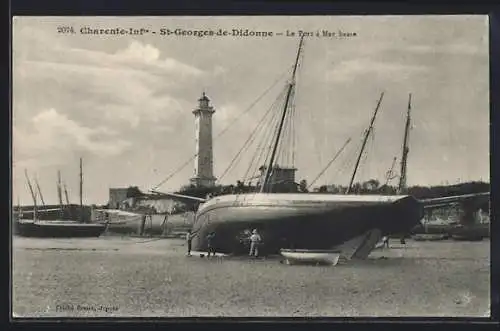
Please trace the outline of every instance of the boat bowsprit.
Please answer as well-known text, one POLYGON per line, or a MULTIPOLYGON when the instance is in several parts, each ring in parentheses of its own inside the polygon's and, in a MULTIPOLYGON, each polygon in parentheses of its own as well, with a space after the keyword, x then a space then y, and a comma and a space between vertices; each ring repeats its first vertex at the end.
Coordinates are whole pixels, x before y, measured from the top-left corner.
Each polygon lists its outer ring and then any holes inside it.
POLYGON ((281 249, 280 252, 283 257, 284 257, 287 264, 320 264, 335 265, 338 263, 341 253, 340 251, 336 250, 319 250, 297 249, 281 249))

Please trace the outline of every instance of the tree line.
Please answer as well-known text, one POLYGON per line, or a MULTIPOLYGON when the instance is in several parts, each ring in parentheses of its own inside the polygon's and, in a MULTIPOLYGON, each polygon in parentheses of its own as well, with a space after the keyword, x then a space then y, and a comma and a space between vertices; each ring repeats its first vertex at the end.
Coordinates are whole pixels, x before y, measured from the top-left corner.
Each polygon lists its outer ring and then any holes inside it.
MULTIPOLYGON (((420 186, 418 185, 408 187, 405 193, 419 199, 424 199, 485 192, 490 192, 490 183, 479 181, 472 181, 463 183, 448 185, 420 186)), ((192 185, 186 185, 174 193, 204 198, 208 195, 214 196, 219 195, 248 193, 255 192, 261 187, 246 184, 238 180, 236 184, 224 185, 217 185, 213 187, 199 187, 192 185)), ((310 192, 306 180, 303 180, 298 183, 280 183, 271 186, 271 192, 280 193, 319 193, 344 194, 347 190, 347 186, 333 184, 320 186, 315 188, 310 192)), ((371 179, 363 182, 356 182, 351 189, 351 194, 363 194, 361 195, 374 194, 393 195, 397 194, 397 186, 382 184, 376 179, 371 179)), ((127 191, 127 198, 134 197, 147 197, 148 195, 144 193, 136 186, 130 186, 127 191)))
MULTIPOLYGON (((486 192, 490 192, 490 184, 482 181, 472 181, 463 183, 448 185, 420 186, 419 185, 407 187, 406 192, 401 193, 410 195, 418 199, 427 199, 451 196, 486 192)), ((394 195, 398 193, 398 187, 385 184, 381 185, 379 181, 375 179, 371 179, 367 181, 359 183, 354 183, 350 193, 355 194, 371 194, 394 195)), ((317 192, 338 194, 346 192, 348 186, 334 185, 322 185, 317 190, 317 192)))
MULTIPOLYGON (((486 192, 490 192, 490 183, 479 181, 472 181, 463 183, 448 185, 420 186, 418 185, 408 187, 405 193, 419 199, 426 199, 486 192)), ((174 193, 202 198, 231 194, 238 194, 256 192, 259 190, 259 186, 245 184, 243 181, 237 181, 236 184, 224 185, 217 185, 213 187, 199 187, 192 185, 186 185, 174 193)), ((310 192, 306 180, 302 180, 298 183, 279 183, 271 186, 269 191, 277 193, 312 193, 335 194, 344 194, 347 190, 347 186, 331 184, 332 185, 322 185, 315 188, 310 192)), ((366 181, 354 183, 351 189, 351 194, 369 195, 394 195, 398 193, 397 187, 385 184, 381 184, 377 179, 371 179, 366 181)), ((127 198, 133 197, 136 198, 142 197, 146 198, 149 195, 141 192, 139 188, 135 186, 130 186, 127 191, 127 198)), ((178 206, 176 212, 195 210, 198 203, 186 203, 178 206)))
MULTIPOLYGON (((446 185, 422 186, 418 185, 408 187, 404 193, 413 196, 418 199, 424 199, 485 192, 490 192, 490 183, 479 181, 472 181, 458 184, 446 185)), ((193 185, 184 186, 176 193, 204 198, 209 194, 214 195, 235 194, 255 192, 259 187, 257 186, 247 185, 240 181, 233 185, 217 185, 211 188, 203 187, 197 187, 193 185)), ((350 192, 353 194, 359 194, 366 195, 370 194, 395 195, 398 191, 396 186, 381 184, 377 179, 371 179, 367 181, 354 183, 350 192)), ((282 193, 305 193, 309 192, 307 181, 303 180, 299 183, 282 183, 271 186, 271 192, 282 193)), ((311 193, 319 193, 344 194, 347 190, 347 186, 331 184, 332 185, 322 185, 313 189, 311 193)))

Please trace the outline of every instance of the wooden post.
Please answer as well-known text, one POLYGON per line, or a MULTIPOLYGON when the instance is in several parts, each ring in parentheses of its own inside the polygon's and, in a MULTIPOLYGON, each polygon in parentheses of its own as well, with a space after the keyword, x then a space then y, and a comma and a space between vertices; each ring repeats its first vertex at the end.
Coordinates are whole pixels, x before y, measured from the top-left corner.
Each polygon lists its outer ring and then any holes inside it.
POLYGON ((22 213, 20 203, 19 196, 17 196, 17 220, 21 219, 22 217, 22 213))
POLYGON ((167 224, 168 218, 168 214, 165 214, 165 215, 162 225, 162 236, 166 236, 167 234, 167 229, 168 231, 167 224))
POLYGON ((64 210, 62 197, 61 186, 61 174, 60 170, 58 170, 58 174, 57 191, 59 200, 60 210, 60 215, 61 219, 64 218, 64 210))
POLYGON ((66 183, 63 183, 63 185, 65 197, 66 204, 68 205, 70 204, 69 199, 69 197, 67 189, 66 183))
POLYGON ((139 225, 138 231, 138 235, 141 236, 143 235, 144 231, 144 229, 146 221, 146 215, 142 215, 141 221, 139 225))
POLYGON ((149 221, 150 237, 153 235, 153 223, 152 214, 148 214, 149 221))
POLYGON ((82 172, 83 167, 82 162, 82 158, 80 158, 80 185, 79 189, 80 207, 80 221, 82 222, 84 221, 83 216, 83 170, 82 172))
POLYGON ((31 194, 33 199, 34 207, 33 214, 33 218, 34 222, 37 222, 38 217, 37 212, 37 201, 35 191, 34 191, 28 176, 27 171, 25 168, 25 175, 31 194))

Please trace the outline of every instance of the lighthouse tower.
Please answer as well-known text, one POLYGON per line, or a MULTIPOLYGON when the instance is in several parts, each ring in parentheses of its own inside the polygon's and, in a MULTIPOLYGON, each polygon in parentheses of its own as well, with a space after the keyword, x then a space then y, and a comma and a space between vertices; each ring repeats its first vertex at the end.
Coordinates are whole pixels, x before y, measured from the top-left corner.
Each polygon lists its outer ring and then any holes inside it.
POLYGON ((210 101, 203 91, 202 97, 198 99, 199 105, 193 112, 195 116, 196 151, 196 155, 194 169, 194 177, 190 179, 192 184, 198 187, 214 187, 216 179, 213 175, 213 157, 212 134, 212 116, 215 112, 214 108, 209 105, 210 101))

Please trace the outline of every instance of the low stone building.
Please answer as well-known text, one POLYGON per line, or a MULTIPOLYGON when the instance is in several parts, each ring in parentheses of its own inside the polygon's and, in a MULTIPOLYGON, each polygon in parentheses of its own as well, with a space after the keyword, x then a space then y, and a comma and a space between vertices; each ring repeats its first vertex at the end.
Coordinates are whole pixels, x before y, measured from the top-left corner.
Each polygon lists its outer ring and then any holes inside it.
POLYGON ((119 209, 123 201, 124 202, 127 198, 127 196, 128 188, 110 188, 109 191, 109 196, 108 207, 111 209, 119 209))

